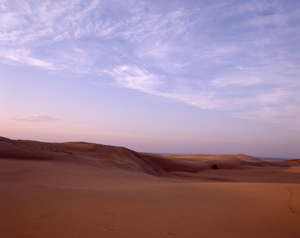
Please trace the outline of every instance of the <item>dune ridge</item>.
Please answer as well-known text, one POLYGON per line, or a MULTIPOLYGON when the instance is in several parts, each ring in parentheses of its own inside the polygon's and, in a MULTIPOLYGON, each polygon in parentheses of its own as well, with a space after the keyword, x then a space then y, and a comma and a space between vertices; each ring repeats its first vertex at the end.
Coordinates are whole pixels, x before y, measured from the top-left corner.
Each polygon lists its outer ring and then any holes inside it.
POLYGON ((253 167, 289 166, 287 163, 277 162, 279 163, 272 163, 253 157, 238 153, 230 155, 230 154, 207 155, 203 154, 167 155, 161 155, 137 152, 123 147, 105 145, 92 143, 81 142, 50 143, 25 140, 12 140, 4 137, 0 137, 0 158, 5 158, 23 160, 51 161, 77 163, 83 163, 97 167, 106 167, 117 168, 132 171, 140 172, 142 171, 155 176, 164 176, 171 172, 197 173, 204 170, 219 169, 244 170, 253 167))

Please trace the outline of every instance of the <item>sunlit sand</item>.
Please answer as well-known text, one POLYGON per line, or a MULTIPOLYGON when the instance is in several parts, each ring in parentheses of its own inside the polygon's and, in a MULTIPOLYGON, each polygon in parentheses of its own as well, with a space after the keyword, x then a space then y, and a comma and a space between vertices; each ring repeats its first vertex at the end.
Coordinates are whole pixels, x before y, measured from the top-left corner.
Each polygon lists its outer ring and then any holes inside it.
POLYGON ((11 140, 0 136, 0 237, 113 237, 261 237, 299 237, 300 231, 300 165, 299 161, 282 162, 266 161, 242 154, 222 155, 170 155, 162 156, 154 154, 136 152, 126 148, 81 142, 59 143, 44 143, 35 141, 11 140))

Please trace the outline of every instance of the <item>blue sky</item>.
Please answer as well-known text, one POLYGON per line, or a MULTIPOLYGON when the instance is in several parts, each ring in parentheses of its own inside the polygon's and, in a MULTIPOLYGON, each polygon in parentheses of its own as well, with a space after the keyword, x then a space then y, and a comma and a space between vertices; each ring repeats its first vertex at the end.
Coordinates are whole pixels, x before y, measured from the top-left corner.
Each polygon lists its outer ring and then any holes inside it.
POLYGON ((57 1, 17 0, 0 0, 0 127, 1 135, 12 138, 33 139, 47 141, 66 141, 83 140, 99 143, 125 146, 139 151, 179 153, 245 153, 256 156, 300 157, 300 1, 257 1, 178 1, 162 0, 158 1, 78 0, 57 1))

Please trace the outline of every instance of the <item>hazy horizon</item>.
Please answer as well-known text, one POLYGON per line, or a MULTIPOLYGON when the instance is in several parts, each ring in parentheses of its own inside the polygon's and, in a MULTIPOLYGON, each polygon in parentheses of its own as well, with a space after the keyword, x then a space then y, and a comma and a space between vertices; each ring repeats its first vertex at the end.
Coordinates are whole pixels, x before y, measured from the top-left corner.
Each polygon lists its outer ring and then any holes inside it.
POLYGON ((186 1, 88 0, 32 1, 0 0, 0 136, 11 138, 54 142, 81 141, 121 146, 138 151, 157 153, 220 154, 241 153, 259 157, 300 158, 300 2, 296 0, 263 2, 259 1, 186 1))

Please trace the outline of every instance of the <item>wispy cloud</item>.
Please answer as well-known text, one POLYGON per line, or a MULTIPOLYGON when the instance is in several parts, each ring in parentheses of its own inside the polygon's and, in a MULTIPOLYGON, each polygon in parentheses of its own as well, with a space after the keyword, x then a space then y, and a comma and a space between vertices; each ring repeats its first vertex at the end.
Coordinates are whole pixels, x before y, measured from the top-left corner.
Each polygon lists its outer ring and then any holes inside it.
POLYGON ((203 109, 222 110, 231 110, 233 115, 285 124, 290 123, 297 124, 295 118, 300 119, 299 104, 300 78, 300 33, 300 3, 291 0, 264 2, 256 0, 251 2, 235 1, 227 1, 223 3, 203 2, 171 2, 167 0, 149 3, 145 1, 130 0, 125 2, 116 0, 110 1, 89 0, 42 1, 38 2, 10 0, 12 1, 0 1, 0 60, 5 63, 16 63, 29 65, 53 71, 64 71, 82 74, 93 74, 106 79, 110 78, 115 86, 128 88, 186 103, 203 109))
POLYGON ((16 121, 27 122, 51 122, 59 119, 43 115, 33 115, 31 116, 27 116, 16 118, 8 118, 8 120, 16 121))
POLYGON ((120 86, 129 88, 134 89, 145 92, 152 93, 154 92, 156 88, 158 88, 161 83, 158 76, 148 72, 148 71, 144 69, 140 69, 139 67, 135 66, 121 66, 114 69, 110 72, 106 71, 106 73, 110 74, 117 82, 116 86, 120 86))
POLYGON ((255 77, 247 76, 249 77, 241 76, 236 75, 238 76, 233 76, 229 78, 217 78, 213 80, 212 81, 212 85, 216 87, 225 87, 229 86, 242 87, 247 87, 252 85, 256 85, 264 82, 263 81, 263 80, 259 78, 255 77))
POLYGON ((52 63, 48 62, 44 59, 40 59, 36 58, 33 56, 32 55, 28 49, 17 49, 13 50, 5 50, 4 53, 2 49, 2 57, 3 55, 6 59, 6 62, 16 62, 26 64, 31 66, 35 66, 52 70, 55 70, 59 68, 52 63))

